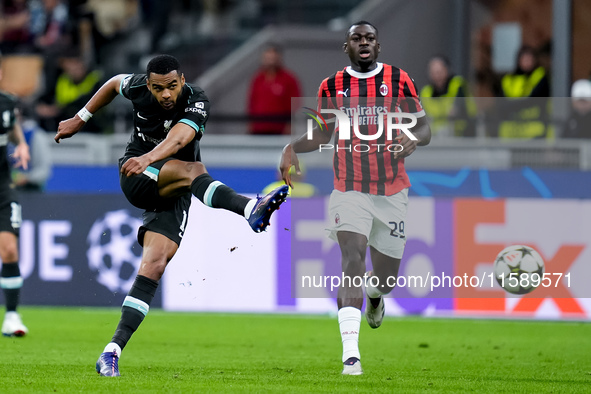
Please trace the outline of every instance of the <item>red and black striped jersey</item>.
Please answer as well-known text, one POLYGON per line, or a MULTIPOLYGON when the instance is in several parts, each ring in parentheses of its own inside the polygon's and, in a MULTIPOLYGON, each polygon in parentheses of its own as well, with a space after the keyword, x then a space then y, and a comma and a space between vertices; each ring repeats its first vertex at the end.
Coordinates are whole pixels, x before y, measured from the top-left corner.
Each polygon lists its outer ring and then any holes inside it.
POLYGON ((333 165, 335 189, 341 191, 356 191, 377 195, 392 195, 410 186, 410 182, 405 170, 404 159, 394 160, 395 142, 391 140, 402 131, 398 130, 389 140, 386 130, 388 112, 410 113, 419 118, 425 114, 418 96, 418 91, 413 80, 405 71, 387 64, 377 63, 377 68, 365 73, 356 72, 349 66, 323 81, 320 86, 318 94, 318 111, 324 108, 339 109, 349 115, 351 130, 351 139, 339 139, 338 124, 335 128, 333 165), (382 135, 372 140, 360 139, 354 129, 358 124, 358 134, 366 136, 375 136, 379 130, 379 116, 383 121, 382 135), (354 116, 358 116, 358 121, 354 121, 354 116))

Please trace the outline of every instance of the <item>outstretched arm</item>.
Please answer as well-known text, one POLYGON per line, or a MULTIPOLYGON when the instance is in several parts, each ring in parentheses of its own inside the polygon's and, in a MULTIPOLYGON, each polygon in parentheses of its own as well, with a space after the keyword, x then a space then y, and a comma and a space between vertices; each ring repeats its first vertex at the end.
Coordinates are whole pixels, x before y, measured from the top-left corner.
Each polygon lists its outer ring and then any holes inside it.
POLYGON ((58 130, 54 139, 58 144, 61 139, 70 138, 81 129, 92 114, 109 104, 119 93, 120 85, 123 78, 127 76, 126 74, 121 74, 113 77, 103 84, 103 86, 99 89, 78 114, 71 118, 63 121, 59 123, 58 130))

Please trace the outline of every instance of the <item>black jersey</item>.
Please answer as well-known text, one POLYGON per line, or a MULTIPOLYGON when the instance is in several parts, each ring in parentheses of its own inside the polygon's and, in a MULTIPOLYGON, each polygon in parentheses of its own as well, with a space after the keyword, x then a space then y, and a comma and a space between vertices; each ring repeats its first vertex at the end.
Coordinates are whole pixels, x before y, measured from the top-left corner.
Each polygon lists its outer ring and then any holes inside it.
POLYGON ((178 123, 184 123, 195 129, 196 135, 192 142, 179 150, 173 157, 185 161, 200 161, 199 146, 199 141, 204 131, 204 127, 208 117, 210 103, 203 90, 187 83, 183 87, 174 108, 170 110, 163 109, 148 89, 146 74, 132 74, 127 76, 121 81, 120 94, 124 97, 132 101, 134 116, 134 131, 124 153, 126 157, 136 157, 144 154, 152 150, 167 137, 169 130, 178 123))
POLYGON ((7 148, 9 134, 12 132, 16 121, 17 109, 16 110, 17 101, 15 97, 0 91, 0 188, 3 189, 9 185, 11 181, 11 166, 8 159, 7 148))

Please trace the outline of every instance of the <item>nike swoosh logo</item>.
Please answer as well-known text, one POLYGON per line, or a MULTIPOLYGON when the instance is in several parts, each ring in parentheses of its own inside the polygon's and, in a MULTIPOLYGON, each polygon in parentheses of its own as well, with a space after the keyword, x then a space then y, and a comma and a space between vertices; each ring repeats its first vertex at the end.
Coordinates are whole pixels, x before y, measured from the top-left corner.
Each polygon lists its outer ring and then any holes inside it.
POLYGON ((147 120, 148 120, 148 119, 140 115, 139 111, 137 114, 137 115, 140 119, 147 120))

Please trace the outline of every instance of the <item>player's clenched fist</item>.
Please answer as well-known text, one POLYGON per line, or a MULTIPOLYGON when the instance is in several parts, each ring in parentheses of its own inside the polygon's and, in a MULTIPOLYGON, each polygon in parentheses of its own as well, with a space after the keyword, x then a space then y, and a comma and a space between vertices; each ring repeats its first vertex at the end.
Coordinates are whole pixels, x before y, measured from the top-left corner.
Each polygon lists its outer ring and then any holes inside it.
POLYGON ((397 144, 401 145, 403 149, 401 151, 394 154, 394 159, 400 159, 408 156, 416 150, 417 145, 417 141, 411 139, 404 133, 394 138, 397 144))
POLYGON ((149 161, 142 156, 137 157, 132 157, 127 160, 121 168, 121 173, 127 176, 131 176, 140 174, 144 172, 150 163, 149 161))

